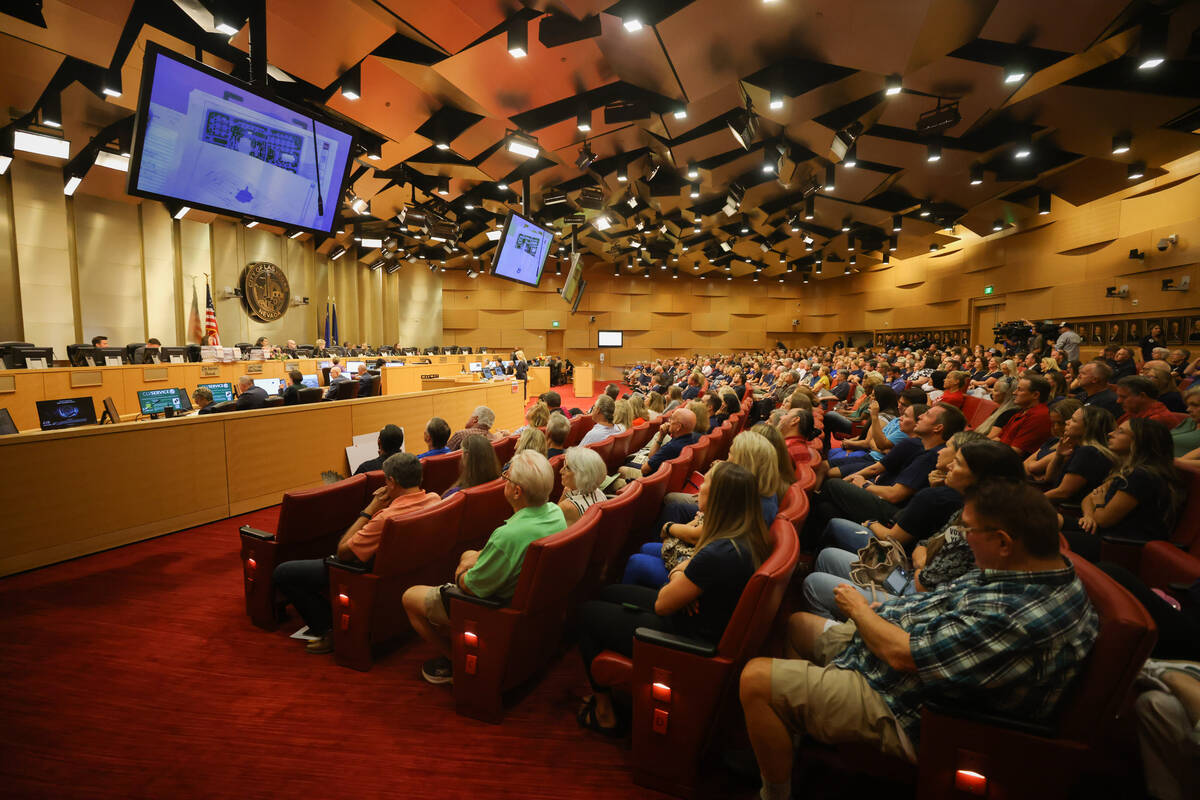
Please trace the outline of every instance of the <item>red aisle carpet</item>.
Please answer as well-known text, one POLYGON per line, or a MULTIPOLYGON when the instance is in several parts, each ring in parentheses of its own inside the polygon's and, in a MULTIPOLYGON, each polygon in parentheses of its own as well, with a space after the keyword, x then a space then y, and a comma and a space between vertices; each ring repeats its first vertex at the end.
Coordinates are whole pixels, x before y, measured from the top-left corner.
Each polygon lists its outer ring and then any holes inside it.
MULTIPOLYGON (((449 687, 430 687, 419 678, 419 664, 433 653, 417 639, 404 640, 365 674, 337 666, 330 656, 311 656, 289 635, 299 622, 271 634, 253 627, 244 615, 236 529, 244 523, 273 530, 277 509, 268 509, 0 581, 0 636, 0 796, 7 798, 233 798, 264 797, 351 798, 666 798, 632 784, 628 744, 617 744, 577 728, 573 692, 586 686, 577 656, 568 652, 528 694, 512 704, 502 725, 495 726, 456 716, 449 687)), ((719 791, 719 796, 752 796, 748 791, 719 791)))
MULTIPOLYGON (((574 391, 573 384, 569 383, 553 387, 553 391, 557 392, 560 396, 562 409, 581 408, 585 413, 591 408, 597 397, 611 381, 594 381, 594 395, 587 397, 577 397, 574 391)), ((531 406, 537 399, 537 395, 531 395, 527 398, 526 407, 531 406)), ((631 390, 622 382, 617 384, 621 389, 622 394, 631 390)))

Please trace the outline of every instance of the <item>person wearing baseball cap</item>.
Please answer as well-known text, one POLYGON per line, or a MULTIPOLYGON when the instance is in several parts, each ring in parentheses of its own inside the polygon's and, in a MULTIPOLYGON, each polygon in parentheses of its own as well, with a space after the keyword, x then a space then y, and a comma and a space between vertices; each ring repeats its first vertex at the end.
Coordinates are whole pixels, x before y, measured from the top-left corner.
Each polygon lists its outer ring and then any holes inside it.
POLYGON ((1080 361, 1080 350, 1081 338, 1073 329, 1073 324, 1067 321, 1061 321, 1059 325, 1060 334, 1054 346, 1061 352, 1065 353, 1068 361, 1080 361))

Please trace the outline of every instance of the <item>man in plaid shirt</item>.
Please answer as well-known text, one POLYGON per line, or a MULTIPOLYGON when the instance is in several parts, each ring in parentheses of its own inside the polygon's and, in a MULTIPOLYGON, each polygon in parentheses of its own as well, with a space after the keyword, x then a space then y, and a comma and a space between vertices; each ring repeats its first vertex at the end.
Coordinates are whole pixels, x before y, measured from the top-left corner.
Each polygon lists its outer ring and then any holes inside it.
POLYGON ((856 741, 872 744, 886 753, 916 761, 922 704, 929 700, 1029 720, 1047 719, 1090 651, 1098 632, 1098 618, 1071 565, 1058 552, 1058 516, 1041 493, 1026 484, 985 479, 969 491, 961 517, 978 568, 931 592, 903 596, 873 607, 860 592, 849 586, 838 586, 836 600, 849 621, 839 624, 809 613, 793 614, 789 626, 788 659, 754 658, 741 675, 741 697, 748 729, 763 777, 762 799, 790 798, 794 733, 805 733, 829 743, 856 741))

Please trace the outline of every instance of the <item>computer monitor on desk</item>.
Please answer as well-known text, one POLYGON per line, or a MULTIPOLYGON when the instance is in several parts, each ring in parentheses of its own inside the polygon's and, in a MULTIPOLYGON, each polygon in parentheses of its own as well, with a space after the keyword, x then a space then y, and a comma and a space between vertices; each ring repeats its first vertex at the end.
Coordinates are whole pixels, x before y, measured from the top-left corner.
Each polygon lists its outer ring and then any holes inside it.
MULTIPOLYGON (((181 398, 182 391, 177 388, 161 388, 157 389, 139 390, 137 394, 141 414, 155 418, 160 414, 170 413, 172 417, 176 411, 181 412, 185 410, 181 398)), ((187 409, 190 410, 190 401, 187 409)))
POLYGON ((231 383, 226 382, 224 383, 200 383, 197 388, 205 388, 212 392, 214 403, 226 402, 235 399, 233 387, 231 383))
POLYGON ((94 349, 94 355, 96 366, 120 366, 126 363, 128 358, 125 348, 119 347, 102 347, 94 349))
POLYGON ((365 361, 346 361, 343 371, 344 374, 355 375, 358 371, 359 367, 364 365, 365 361))
POLYGON ((45 431, 49 431, 96 424, 96 419, 94 403, 91 396, 53 400, 35 401, 41 429, 45 431))
POLYGON ((274 396, 279 394, 281 390, 282 379, 276 378, 260 378, 252 380, 255 386, 264 390, 269 397, 274 396))
POLYGON ((29 369, 45 369, 53 365, 53 348, 49 347, 34 347, 32 348, 23 348, 16 351, 16 359, 18 363, 18 369, 23 363, 23 367, 29 369))
POLYGON ((470 362, 468 366, 470 372, 474 373, 478 373, 482 371, 483 367, 482 362, 470 362))
POLYGON ((304 374, 302 377, 302 385, 307 388, 320 388, 319 376, 316 374, 304 374))
POLYGON ((489 368, 483 368, 481 371, 481 375, 483 380, 491 380, 493 376, 493 371, 489 368))
POLYGON ((164 346, 159 348, 159 356, 162 363, 186 363, 187 359, 187 347, 164 346))

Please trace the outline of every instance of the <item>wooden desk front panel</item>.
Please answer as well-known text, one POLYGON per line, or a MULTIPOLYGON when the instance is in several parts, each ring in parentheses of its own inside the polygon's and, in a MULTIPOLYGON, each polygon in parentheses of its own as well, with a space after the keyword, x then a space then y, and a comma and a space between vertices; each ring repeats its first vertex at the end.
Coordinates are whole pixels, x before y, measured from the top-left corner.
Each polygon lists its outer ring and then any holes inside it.
POLYGON ((529 367, 527 374, 527 397, 534 398, 550 390, 550 368, 548 367, 529 367))
POLYGON ((573 392, 578 397, 592 397, 594 393, 594 369, 590 366, 577 365, 574 369, 573 392))

